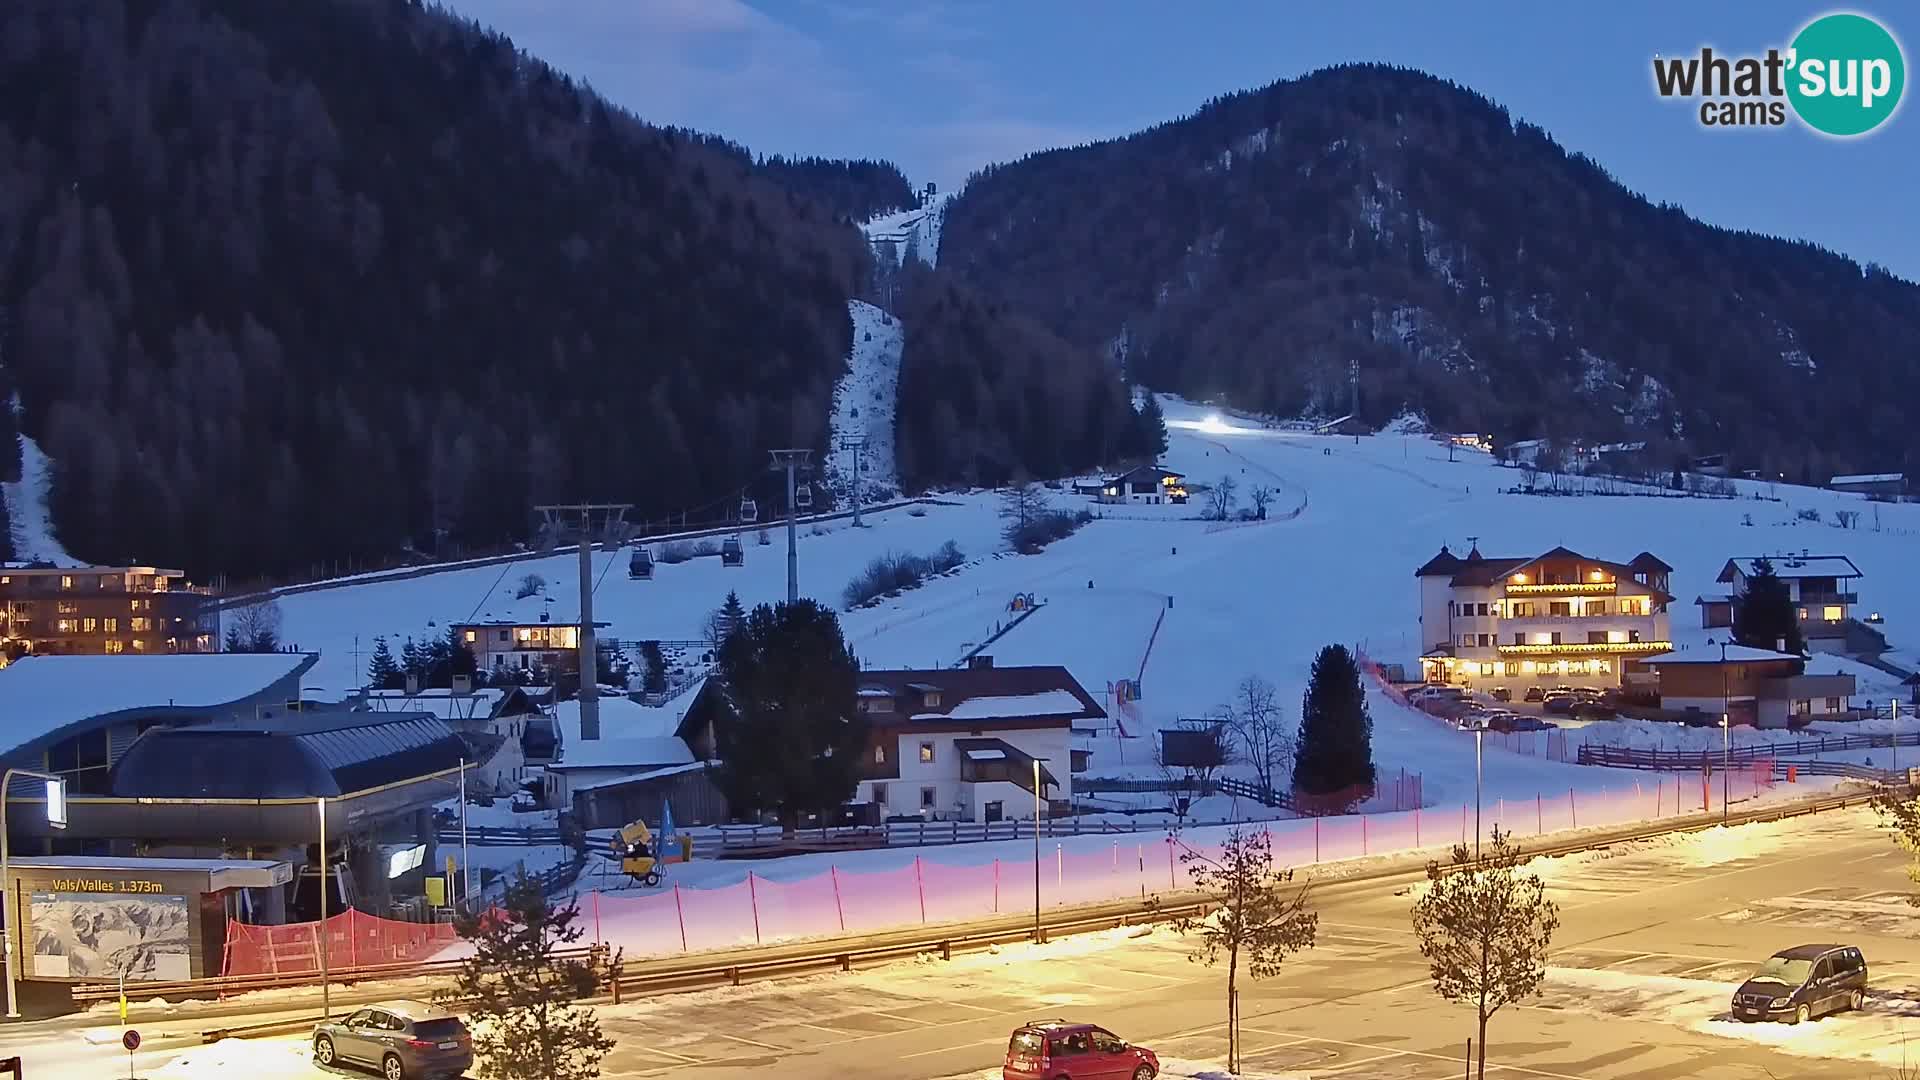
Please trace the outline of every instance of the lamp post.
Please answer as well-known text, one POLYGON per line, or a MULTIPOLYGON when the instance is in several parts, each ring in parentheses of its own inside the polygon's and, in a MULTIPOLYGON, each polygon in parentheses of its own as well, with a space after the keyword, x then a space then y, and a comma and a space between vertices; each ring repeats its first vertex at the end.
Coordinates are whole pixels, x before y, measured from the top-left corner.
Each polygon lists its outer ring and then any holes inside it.
POLYGON ((1729 823, 1730 781, 1730 746, 1731 734, 1730 711, 1730 686, 1726 658, 1727 641, 1715 641, 1709 637, 1707 644, 1717 644, 1720 650, 1720 668, 1723 679, 1723 711, 1721 721, 1723 732, 1723 826, 1729 823))
POLYGON ((323 1018, 330 1018, 330 982, 327 931, 326 927, 328 899, 327 894, 327 873, 328 861, 326 815, 326 798, 322 796, 317 799, 319 826, 319 921, 316 931, 319 937, 318 950, 322 980, 323 1018))
POLYGON ((1041 908, 1041 845, 1040 836, 1042 807, 1041 784, 1041 762, 1036 757, 1033 761, 1033 789, 1035 798, 1034 823, 1034 872, 1035 922, 1034 939, 1037 945, 1042 939, 1041 908))
POLYGON ((10 768, 0 775, 0 889, 4 889, 4 896, 0 896, 0 922, 4 922, 5 947, 4 951, 6 998, 6 1015, 10 1018, 19 1018, 16 993, 16 967, 14 941, 16 936, 22 937, 16 904, 12 901, 16 890, 10 882, 8 863, 10 854, 8 828, 6 818, 7 797, 13 778, 17 775, 46 781, 46 803, 49 824, 56 828, 65 828, 66 822, 64 779, 51 774, 20 768, 10 768))
POLYGON ((1484 719, 1476 719, 1474 728, 1476 753, 1475 845, 1476 862, 1480 857, 1482 830, 1482 746, 1485 729, 1484 719))

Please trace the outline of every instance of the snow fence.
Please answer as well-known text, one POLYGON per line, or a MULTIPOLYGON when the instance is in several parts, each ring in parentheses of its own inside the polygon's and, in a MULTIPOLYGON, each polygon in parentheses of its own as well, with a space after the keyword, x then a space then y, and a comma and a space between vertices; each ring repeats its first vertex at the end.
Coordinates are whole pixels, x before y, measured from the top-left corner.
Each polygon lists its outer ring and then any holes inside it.
POLYGON ((271 926, 229 922, 223 956, 223 975, 316 972, 321 971, 321 950, 325 948, 328 969, 337 970, 366 966, 407 963, 425 959, 457 940, 451 923, 419 923, 380 918, 351 909, 326 920, 271 926))

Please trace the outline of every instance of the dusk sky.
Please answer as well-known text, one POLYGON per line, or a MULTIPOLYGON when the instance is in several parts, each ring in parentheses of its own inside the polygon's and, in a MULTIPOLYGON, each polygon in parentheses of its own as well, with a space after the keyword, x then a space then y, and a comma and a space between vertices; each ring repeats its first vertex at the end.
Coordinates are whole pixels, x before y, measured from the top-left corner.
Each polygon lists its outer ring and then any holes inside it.
MULTIPOLYGON (((1920 200, 1913 196, 1920 159, 1920 117, 1908 102, 1872 135, 1843 142, 1799 128, 1716 131, 1701 127, 1694 104, 1657 98, 1650 73, 1653 54, 1696 54, 1702 45, 1739 55, 1786 45, 1805 22, 1835 8, 1783 1, 1624 3, 1584 8, 1535 3, 1313 5, 1209 2, 995 0, 445 0, 453 9, 507 33, 523 48, 582 79, 646 120, 716 132, 762 153, 891 159, 918 185, 930 180, 950 191, 980 166, 1038 150, 1116 136, 1191 112, 1209 98, 1344 62, 1380 61, 1418 68, 1476 89, 1598 161, 1627 186, 1714 224, 1806 239, 1920 280, 1920 200)), ((1911 69, 1920 35, 1920 10, 1880 2, 1846 8, 1876 17, 1900 38, 1911 69)))

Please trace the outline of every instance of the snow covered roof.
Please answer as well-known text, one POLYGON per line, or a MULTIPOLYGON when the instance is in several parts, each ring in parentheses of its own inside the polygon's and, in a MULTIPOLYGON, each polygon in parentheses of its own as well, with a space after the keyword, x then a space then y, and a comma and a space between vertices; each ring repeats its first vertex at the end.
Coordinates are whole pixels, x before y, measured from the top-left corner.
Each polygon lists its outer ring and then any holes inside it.
MULTIPOLYGON (((1717 645, 1681 652, 1670 652, 1646 658, 1641 662, 1652 665, 1703 664, 1718 664, 1722 662, 1722 653, 1717 645)), ((1738 645, 1730 645, 1725 648, 1724 659, 1728 662, 1756 662, 1790 660, 1804 660, 1798 654, 1778 652, 1771 650, 1738 645)))
POLYGON ((1006 751, 999 749, 970 749, 965 751, 965 756, 971 760, 1006 760, 1007 756, 1006 751))
POLYGON ((571 787, 571 790, 582 791, 660 779, 703 770, 708 767, 706 762, 695 762, 639 771, 602 779, 589 783, 571 787))
POLYGON ((1064 667, 1057 665, 1004 667, 989 666, 930 670, 865 670, 859 675, 861 691, 879 690, 901 702, 900 712, 922 731, 936 724, 1012 726, 1027 724, 1048 727, 1067 726, 1072 720, 1105 718, 1106 713, 1064 667), (930 694, 938 692, 937 702, 927 700, 930 694))
POLYGON ((1050 716, 1078 716, 1084 709, 1084 704, 1071 692, 1061 688, 1032 694, 970 698, 956 705, 944 715, 954 719, 981 719, 1050 716))
MULTIPOLYGON (((677 706, 648 707, 623 696, 608 696, 604 694, 599 699, 601 741, 609 742, 640 739, 673 737, 678 728, 685 709, 677 706)), ((563 746, 581 742, 579 702, 577 698, 556 703, 552 708, 563 746)), ((679 700, 691 701, 694 697, 688 696, 679 700)))
POLYGON ((605 768, 684 765, 694 763, 695 757, 685 741, 676 736, 588 740, 569 740, 564 743, 559 761, 546 767, 551 771, 605 768))
POLYGON ((1767 558, 1772 564, 1775 575, 1784 579, 1794 579, 1814 577, 1859 577, 1864 575, 1846 555, 1823 555, 1819 556, 1782 554, 1762 557, 1739 557, 1729 560, 1716 580, 1722 583, 1734 582, 1736 570, 1740 576, 1751 577, 1756 574, 1755 563, 1759 558, 1767 558))
POLYGON ((409 696, 405 690, 370 690, 366 694, 370 711, 398 711, 431 713, 444 720, 492 718, 507 696, 507 688, 487 687, 457 696, 446 689, 428 689, 409 696))
POLYGON ((12 856, 9 860, 10 867, 49 870, 206 873, 210 877, 209 892, 235 887, 271 887, 291 881, 291 864, 283 861, 172 858, 84 856, 54 856, 50 857, 12 856))
POLYGON ((56 655, 23 657, 0 671, 0 715, 7 722, 0 736, 0 755, 9 754, 64 729, 115 714, 138 710, 206 710, 231 706, 269 690, 284 680, 295 679, 291 691, 297 693, 297 678, 315 664, 317 653, 221 653, 150 655, 56 655))
POLYGON ((1881 473, 1879 474, 1863 474, 1836 476, 1831 478, 1830 485, 1859 484, 1898 483, 1904 480, 1904 473, 1881 473))

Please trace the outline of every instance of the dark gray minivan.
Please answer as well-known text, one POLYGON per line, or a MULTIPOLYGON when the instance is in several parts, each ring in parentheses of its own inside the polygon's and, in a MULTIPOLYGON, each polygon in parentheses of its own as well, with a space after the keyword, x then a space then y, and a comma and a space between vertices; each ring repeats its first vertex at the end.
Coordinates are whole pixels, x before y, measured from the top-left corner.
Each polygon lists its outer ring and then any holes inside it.
POLYGON ((1861 1008, 1867 983, 1867 967, 1859 948, 1835 945, 1804 945, 1781 951, 1767 960, 1733 994, 1731 1015, 1742 1021, 1777 1019, 1798 1023, 1832 1012, 1861 1008))

